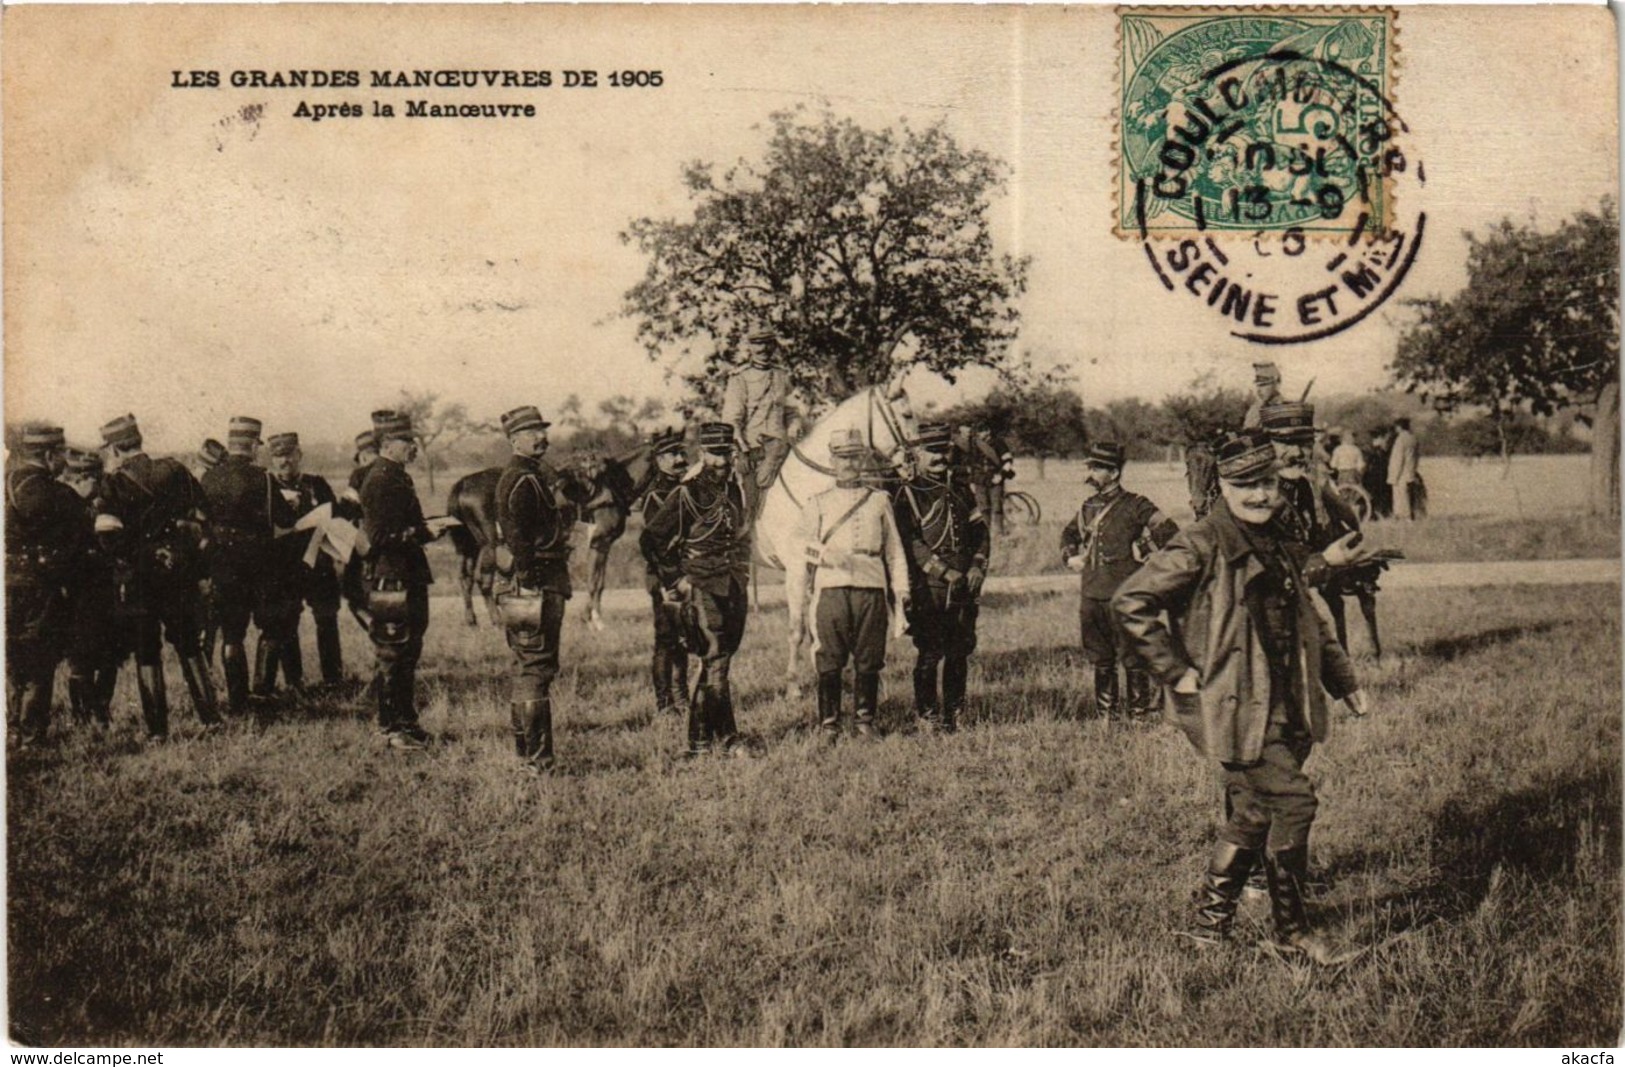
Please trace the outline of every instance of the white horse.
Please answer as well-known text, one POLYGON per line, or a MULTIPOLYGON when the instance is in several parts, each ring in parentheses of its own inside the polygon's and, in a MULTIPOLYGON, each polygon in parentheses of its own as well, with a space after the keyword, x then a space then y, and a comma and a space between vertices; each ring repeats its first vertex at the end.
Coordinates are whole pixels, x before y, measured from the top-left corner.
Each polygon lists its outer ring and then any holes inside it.
POLYGON ((789 614, 789 653, 786 690, 791 697, 799 697, 802 653, 809 642, 808 614, 807 545, 797 535, 801 510, 807 499, 835 485, 835 471, 827 465, 830 441, 836 430, 858 430, 877 456, 894 463, 908 460, 909 443, 917 436, 915 418, 901 379, 907 368, 900 368, 888 382, 862 389, 826 414, 792 447, 772 485, 764 493, 755 528, 755 547, 762 561, 785 570, 785 591, 789 614))

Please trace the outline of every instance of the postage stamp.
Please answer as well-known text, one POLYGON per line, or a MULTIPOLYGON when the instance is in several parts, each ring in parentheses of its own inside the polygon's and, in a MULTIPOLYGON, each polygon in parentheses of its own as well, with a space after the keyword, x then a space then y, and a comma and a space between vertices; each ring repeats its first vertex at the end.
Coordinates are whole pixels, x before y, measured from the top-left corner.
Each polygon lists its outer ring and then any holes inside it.
POLYGON ((1390 107, 1395 24, 1393 11, 1362 9, 1316 13, 1296 9, 1125 11, 1120 12, 1119 234, 1177 236, 1206 231, 1302 230, 1307 235, 1346 235, 1360 228, 1383 231, 1391 220, 1391 192, 1383 164, 1392 148, 1394 118, 1390 107))

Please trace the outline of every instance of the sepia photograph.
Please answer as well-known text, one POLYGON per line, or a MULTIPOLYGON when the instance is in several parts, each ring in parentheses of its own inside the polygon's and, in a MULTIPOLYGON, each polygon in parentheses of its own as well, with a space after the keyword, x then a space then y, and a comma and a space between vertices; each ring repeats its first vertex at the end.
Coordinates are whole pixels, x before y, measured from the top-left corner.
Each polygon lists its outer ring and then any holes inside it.
POLYGON ((13 1050, 674 1047, 1538 1048, 1610 1063, 1622 1029, 1619 32, 1610 6, 515 5, 9 5, 0 10, 3 265, 6 1038, 13 1050))

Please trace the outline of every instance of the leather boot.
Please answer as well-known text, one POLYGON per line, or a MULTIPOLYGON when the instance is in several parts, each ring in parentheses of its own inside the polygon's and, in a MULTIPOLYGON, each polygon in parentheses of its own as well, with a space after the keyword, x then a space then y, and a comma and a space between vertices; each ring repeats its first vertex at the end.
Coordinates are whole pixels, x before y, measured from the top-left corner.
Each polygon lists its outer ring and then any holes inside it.
POLYGON ((943 729, 947 732, 954 732, 964 707, 968 670, 968 660, 961 658, 950 658, 944 661, 942 685, 943 701, 943 729))
POLYGON ((516 704, 516 712, 523 726, 523 750, 520 754, 530 769, 540 772, 550 769, 554 763, 552 721, 550 698, 545 698, 527 700, 516 704))
POLYGON ((712 734, 724 753, 732 755, 744 754, 735 718, 730 685, 725 677, 715 690, 715 703, 710 721, 712 734))
POLYGON ((526 727, 526 701, 514 700, 510 702, 510 726, 514 740, 516 755, 521 760, 525 760, 529 754, 526 727))
POLYGON ((651 665, 651 677, 656 700, 656 714, 660 715, 670 712, 675 706, 672 690, 672 656, 669 649, 657 644, 653 650, 651 665))
POLYGON ((70 669, 67 679, 67 693, 71 717, 76 725, 88 725, 91 720, 91 710, 93 703, 93 678, 80 668, 75 667, 70 669))
POLYGON ((388 675, 381 669, 375 673, 371 687, 376 702, 378 726, 386 734, 393 731, 397 725, 397 716, 393 691, 388 675))
POLYGON ((22 711, 22 741, 26 744, 42 743, 46 740, 49 730, 54 682, 54 670, 33 672, 24 682, 21 695, 22 711))
POLYGON ((1229 941, 1239 898, 1249 873, 1260 861, 1260 849, 1247 849, 1223 840, 1216 842, 1200 891, 1195 923, 1184 935, 1204 944, 1222 944, 1229 941))
POLYGON ((114 665, 97 669, 93 676, 90 697, 91 701, 90 708, 93 720, 101 727, 110 726, 110 709, 118 674, 118 667, 114 665))
POLYGON ((842 697, 842 675, 840 671, 819 672, 817 684, 817 704, 818 726, 820 733, 832 745, 840 735, 840 716, 842 697))
POLYGON ((922 725, 933 727, 940 727, 942 718, 941 705, 938 689, 937 666, 933 664, 917 664, 913 671, 913 685, 915 712, 922 725))
POLYGON ((1096 716, 1103 719, 1114 719, 1118 716, 1119 694, 1118 678, 1115 664, 1109 666, 1096 665, 1094 669, 1095 703, 1096 716))
POLYGON ((687 715, 690 703, 688 684, 688 653, 682 646, 669 649, 667 654, 670 671, 670 683, 673 700, 672 709, 674 713, 687 715))
POLYGON ((158 740, 166 738, 168 730, 168 710, 165 683, 161 664, 138 665, 137 676, 139 695, 148 738, 158 740))
POLYGON ((249 674, 245 650, 241 644, 224 644, 221 653, 222 667, 225 678, 227 697, 227 710, 232 714, 239 714, 245 709, 250 688, 249 674))
POLYGON ((181 657, 180 667, 194 710, 204 727, 217 726, 221 721, 212 682, 198 653, 181 657))
POLYGON ((1319 965, 1334 966, 1350 962, 1363 954, 1365 949, 1342 943, 1310 926, 1304 901, 1305 886, 1308 880, 1308 846, 1304 845, 1288 849, 1270 852, 1265 855, 1265 869, 1268 880, 1276 938, 1273 948, 1288 954, 1300 955, 1319 965))
POLYGON ((714 695, 709 685, 701 683, 689 708, 687 723, 688 746, 686 754, 689 758, 703 755, 709 751, 711 743, 710 722, 710 705, 714 699, 714 695))
POLYGON ((342 650, 336 614, 317 616, 314 620, 320 669, 323 682, 329 685, 337 685, 343 681, 344 673, 342 650))
POLYGON ((868 738, 875 736, 880 676, 876 673, 858 673, 855 678, 855 732, 859 738, 868 738))
POLYGON ((279 642, 262 634, 256 642, 255 659, 251 691, 254 696, 266 697, 270 696, 275 685, 277 672, 281 660, 279 642))
MULTIPOLYGON (((284 684, 291 690, 303 689, 303 664, 302 651, 296 630, 289 637, 278 639, 276 651, 277 660, 281 667, 284 684)), ((275 671, 273 666, 273 685, 275 671)))
POLYGON ((1149 672, 1143 669, 1130 668, 1126 672, 1128 710, 1130 717, 1137 719, 1146 719, 1156 714, 1159 709, 1160 690, 1149 672))

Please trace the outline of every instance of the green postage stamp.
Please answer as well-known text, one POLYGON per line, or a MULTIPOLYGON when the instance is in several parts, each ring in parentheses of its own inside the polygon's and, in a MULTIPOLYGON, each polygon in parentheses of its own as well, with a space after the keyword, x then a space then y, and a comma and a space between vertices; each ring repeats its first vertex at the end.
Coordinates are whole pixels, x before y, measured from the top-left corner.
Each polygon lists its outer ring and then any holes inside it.
POLYGON ((1308 237, 1384 233, 1393 222, 1393 176, 1408 165, 1397 143, 1405 129, 1392 104, 1395 15, 1391 9, 1153 9, 1119 9, 1120 112, 1116 233, 1145 239, 1227 231, 1248 233, 1294 231, 1308 237))

